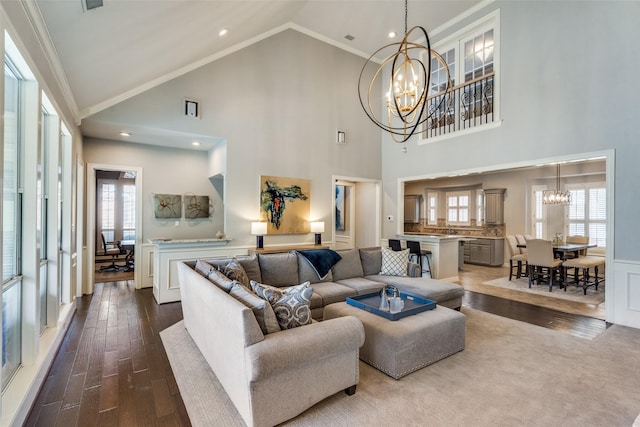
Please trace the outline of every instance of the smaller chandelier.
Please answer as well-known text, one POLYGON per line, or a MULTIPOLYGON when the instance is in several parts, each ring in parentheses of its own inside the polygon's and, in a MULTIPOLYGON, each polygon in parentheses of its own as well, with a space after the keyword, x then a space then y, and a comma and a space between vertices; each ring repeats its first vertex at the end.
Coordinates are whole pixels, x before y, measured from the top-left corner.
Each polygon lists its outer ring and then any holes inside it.
POLYGON ((452 83, 446 62, 438 53, 431 49, 429 38, 425 29, 419 25, 407 30, 407 0, 405 0, 405 33, 402 42, 388 44, 374 52, 365 63, 361 71, 358 84, 358 92, 361 105, 368 117, 380 128, 390 133, 394 141, 400 143, 406 142, 416 131, 419 126, 431 118, 448 110, 451 99, 452 83), (445 89, 430 101, 428 95, 431 85, 432 59, 438 60, 446 75, 445 89), (381 101, 372 99, 373 88, 381 81, 384 69, 388 69, 389 79, 385 84, 388 88, 386 95, 386 118, 380 118, 376 113, 381 101), (373 62, 373 58, 389 48, 394 48, 393 52, 384 59, 372 78, 367 90, 363 87, 363 76, 368 64, 373 62), (424 44, 409 41, 413 32, 417 33, 414 38, 424 37, 424 44))
POLYGON ((556 185, 556 190, 547 190, 543 191, 543 204, 563 205, 567 205, 571 203, 571 193, 567 191, 560 191, 560 163, 557 164, 556 185))

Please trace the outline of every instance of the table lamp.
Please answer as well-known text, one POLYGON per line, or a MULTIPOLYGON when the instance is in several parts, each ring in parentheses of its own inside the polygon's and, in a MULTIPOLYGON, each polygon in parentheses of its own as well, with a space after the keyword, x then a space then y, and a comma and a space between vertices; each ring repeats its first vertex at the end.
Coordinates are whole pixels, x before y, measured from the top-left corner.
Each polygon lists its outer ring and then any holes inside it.
POLYGON ((251 222, 251 234, 256 236, 256 249, 263 249, 263 235, 267 234, 267 222, 251 222))
POLYGON ((316 222, 311 222, 310 227, 310 231, 315 233, 315 245, 321 245, 321 235, 324 231, 324 222, 318 221, 314 221, 316 222))

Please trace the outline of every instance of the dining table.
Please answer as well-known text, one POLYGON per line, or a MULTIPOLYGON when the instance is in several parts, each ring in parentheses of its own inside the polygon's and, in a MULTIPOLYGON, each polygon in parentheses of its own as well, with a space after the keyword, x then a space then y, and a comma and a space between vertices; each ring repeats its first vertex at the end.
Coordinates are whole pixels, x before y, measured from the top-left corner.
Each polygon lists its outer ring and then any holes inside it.
MULTIPOLYGON (((581 251, 596 247, 596 244, 588 244, 566 243, 556 244, 552 245, 554 254, 561 260, 565 260, 569 254, 573 254, 577 257, 580 252, 581 251)), ((526 244, 518 244, 517 247, 522 248, 526 248, 526 244)))

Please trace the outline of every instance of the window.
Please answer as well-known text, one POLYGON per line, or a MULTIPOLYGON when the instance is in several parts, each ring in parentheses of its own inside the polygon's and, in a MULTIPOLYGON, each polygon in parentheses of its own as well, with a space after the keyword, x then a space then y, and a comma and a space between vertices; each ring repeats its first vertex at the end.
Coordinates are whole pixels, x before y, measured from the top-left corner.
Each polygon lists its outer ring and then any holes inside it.
POLYGON ((4 139, 2 227, 3 242, 2 309, 2 390, 4 390, 12 377, 20 366, 22 357, 21 348, 21 320, 22 290, 20 257, 21 231, 21 199, 19 178, 20 174, 20 149, 22 136, 21 91, 22 78, 9 57, 5 57, 4 110, 4 139))
POLYGON ((123 240, 135 240, 135 215, 136 193, 135 185, 131 184, 124 184, 122 193, 123 201, 123 240))
POLYGON ((466 226, 470 225, 470 191, 466 191, 462 192, 446 192, 447 206, 447 225, 461 225, 466 226))
POLYGON ((427 139, 477 127, 495 122, 499 123, 497 100, 496 74, 499 55, 498 37, 499 31, 499 10, 456 33, 433 47, 441 56, 441 61, 436 57, 431 60, 431 78, 427 110, 433 115, 424 123, 421 135, 422 143, 427 139), (445 94, 447 80, 444 64, 448 65, 452 88, 451 95, 445 94))
POLYGON ((114 241, 115 237, 115 184, 102 182, 100 186, 101 218, 100 224, 98 228, 104 236, 105 240, 109 242, 114 241))
POLYGON ((568 186, 570 191, 572 200, 568 210, 567 231, 567 235, 580 235, 589 237, 589 244, 594 244, 600 247, 606 247, 606 187, 605 183, 595 183, 597 184, 574 185, 568 186))
POLYGON ((532 235, 537 239, 543 239, 545 235, 545 213, 543 201, 543 194, 546 189, 546 186, 541 186, 533 186, 532 191, 532 198, 533 202, 532 205, 533 209, 532 218, 532 235))
POLYGON ((428 225, 437 225, 437 207, 438 193, 428 192, 427 195, 427 221, 428 225))
POLYGON ((136 210, 136 193, 135 178, 129 178, 127 172, 113 171, 97 171, 97 187, 98 191, 97 198, 97 245, 101 246, 101 237, 99 233, 103 233, 106 241, 135 240, 136 210))

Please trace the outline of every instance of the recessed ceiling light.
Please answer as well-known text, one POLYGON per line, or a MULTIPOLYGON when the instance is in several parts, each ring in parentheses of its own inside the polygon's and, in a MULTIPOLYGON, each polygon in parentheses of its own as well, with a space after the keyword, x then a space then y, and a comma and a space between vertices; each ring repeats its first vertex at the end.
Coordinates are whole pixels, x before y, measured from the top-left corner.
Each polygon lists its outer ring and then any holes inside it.
POLYGON ((127 137, 131 136, 131 133, 127 132, 120 132, 120 136, 127 137))
POLYGON ((199 146, 201 145, 200 142, 196 141, 192 142, 192 145, 195 146, 199 146))
POLYGON ((394 31, 392 31, 388 33, 388 37, 391 38, 395 38, 397 35, 398 34, 394 31))
POLYGON ((219 37, 223 37, 224 36, 228 33, 228 29, 224 28, 220 30, 218 34, 219 37))

